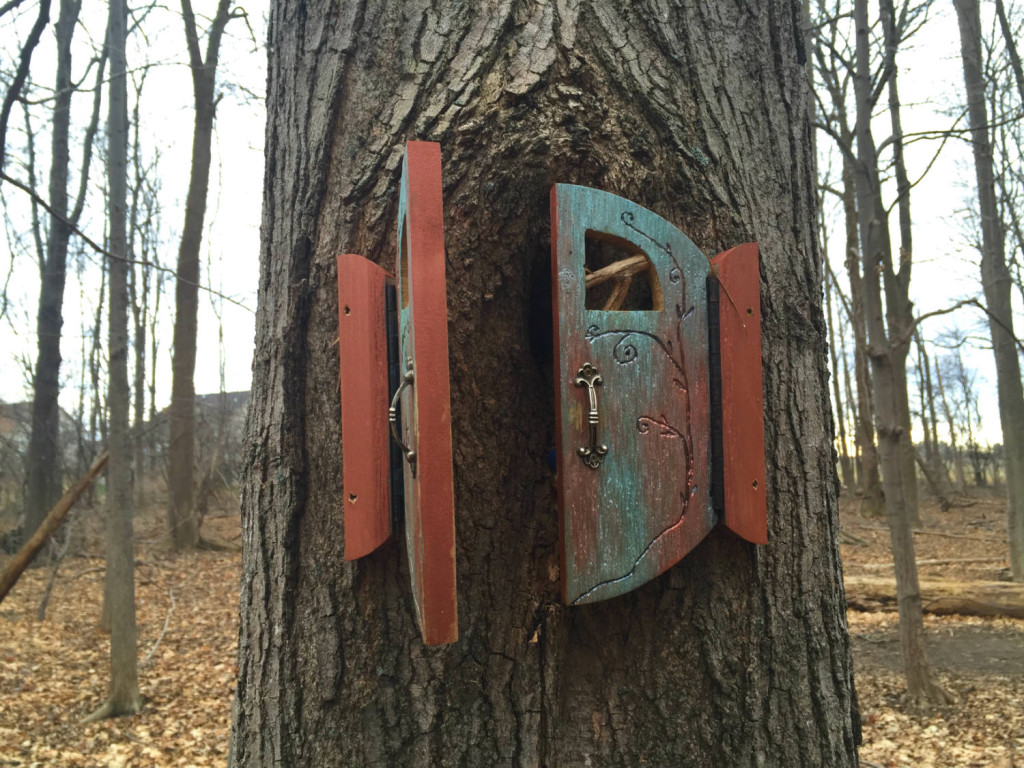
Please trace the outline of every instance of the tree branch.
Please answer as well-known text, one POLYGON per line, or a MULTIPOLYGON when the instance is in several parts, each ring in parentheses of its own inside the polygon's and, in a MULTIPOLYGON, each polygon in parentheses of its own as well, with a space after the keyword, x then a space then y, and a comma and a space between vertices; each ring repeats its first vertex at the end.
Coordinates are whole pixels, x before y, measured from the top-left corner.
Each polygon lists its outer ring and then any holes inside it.
POLYGON ((0 17, 1 17, 10 11, 15 9, 21 5, 25 0, 10 0, 2 6, 0 6, 0 17))
POLYGON ((977 299, 972 298, 958 301, 952 306, 926 313, 918 316, 905 334, 899 339, 899 343, 908 343, 914 331, 924 320, 952 313, 966 306, 972 306, 978 309, 988 316, 989 320, 1000 326, 1014 341, 1020 353, 1024 355, 1024 342, 1015 335, 1012 329, 1007 326, 977 299))
MULTIPOLYGON (((32 54, 40 39, 43 31, 49 22, 49 16, 50 0, 41 0, 38 17, 21 52, 21 58, 19 66, 5 96, 0 113, 0 171, 5 165, 6 135, 10 113, 14 102, 19 96, 27 78, 32 54)), ((4 12, 9 9, 5 5, 4 12)))
MULTIPOLYGON (((32 188, 0 171, 0 180, 7 182, 29 195, 34 201, 51 215, 66 225, 96 253, 108 259, 120 261, 125 263, 150 267, 182 281, 175 270, 144 260, 131 259, 115 255, 94 241, 74 224, 65 217, 61 216, 39 195, 32 188)), ((184 282, 195 286, 211 295, 235 305, 249 312, 255 312, 250 307, 231 297, 199 283, 184 280, 184 282)))
POLYGON ((1006 14, 1003 0, 996 0, 996 11, 1013 72, 1018 91, 1022 104, 1024 104, 1024 72, 1015 42, 1015 38, 1006 14))

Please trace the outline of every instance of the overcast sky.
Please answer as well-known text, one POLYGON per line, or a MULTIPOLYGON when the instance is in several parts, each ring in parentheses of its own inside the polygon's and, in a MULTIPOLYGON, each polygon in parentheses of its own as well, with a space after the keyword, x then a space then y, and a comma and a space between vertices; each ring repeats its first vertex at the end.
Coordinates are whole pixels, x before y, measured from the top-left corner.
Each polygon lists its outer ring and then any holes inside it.
MULTIPOLYGON (((201 284, 238 301, 251 312, 201 291, 195 386, 197 393, 217 392, 220 387, 220 360, 223 353, 226 390, 249 389, 256 299, 263 164, 266 2, 245 2, 252 32, 241 18, 228 23, 217 78, 223 96, 217 110, 208 206, 201 258, 201 284)), ((160 257, 162 266, 175 267, 189 174, 193 118, 192 91, 180 15, 169 8, 155 6, 144 21, 145 38, 137 34, 129 41, 128 66, 137 76, 144 67, 147 73, 140 104, 143 149, 151 159, 158 152, 164 239, 160 257)), ((5 276, 12 257, 15 267, 7 292, 12 304, 0 327, 0 399, 10 402, 32 398, 24 362, 36 359, 35 316, 39 288, 38 273, 31 252, 10 247, 6 240, 0 242, 0 269, 5 276)), ((77 403, 81 361, 82 323, 90 328, 100 290, 96 255, 86 255, 84 271, 75 269, 80 260, 70 256, 62 340, 61 405, 70 412, 77 403)), ((168 282, 161 303, 162 323, 157 373, 157 407, 165 407, 170 395, 173 282, 168 282)), ((85 3, 76 39, 74 66, 77 80, 89 61, 88 41, 103 37, 105 5, 85 3)), ((52 88, 54 48, 51 25, 33 56, 32 77, 41 84, 52 88)), ((27 203, 21 193, 8 187, 3 192, 12 214, 27 222, 27 203)), ((81 226, 93 239, 102 242, 106 226, 96 211, 81 226)), ((78 129, 87 116, 91 95, 76 96, 72 108, 78 129)), ((102 194, 104 170, 99 156, 92 167, 91 184, 97 195, 102 194)), ((197 15, 213 13, 215 2, 193 2, 197 15)), ((49 137, 38 150, 45 170, 49 137)), ((12 118, 12 132, 23 133, 23 122, 12 118)), ((15 134, 10 142, 16 152, 24 137, 15 134)), ((72 167, 78 168, 79 150, 72 151, 72 167)), ((31 4, 29 20, 34 17, 38 6, 31 4)), ((44 173, 36 183, 45 190, 44 173)), ((8 167, 24 179, 24 170, 8 167)))
MULTIPOLYGON (((265 2, 245 3, 253 34, 240 19, 230 22, 218 78, 225 95, 218 109, 201 282, 255 310, 262 184, 264 116, 262 102, 245 95, 265 92, 265 2)), ((128 58, 130 68, 150 64, 141 104, 147 152, 159 151, 165 235, 162 262, 174 266, 187 186, 193 116, 190 76, 185 60, 180 18, 168 8, 156 7, 146 21, 147 39, 136 37, 128 58)), ((969 246, 964 211, 974 203, 973 167, 968 143, 953 139, 912 197, 915 242, 912 293, 918 313, 934 311, 979 291, 977 255, 969 246)), ((948 127, 962 90, 958 30, 951 4, 939 3, 922 33, 899 56, 904 128, 908 132, 948 127)), ((219 362, 224 355, 225 386, 228 391, 249 389, 255 318, 251 312, 201 293, 196 392, 216 392, 220 386, 219 362), (215 303, 223 318, 224 344, 220 346, 215 303)), ((35 361, 35 307, 38 296, 38 277, 30 257, 14 253, 16 267, 8 292, 15 304, 0 326, 0 400, 17 401, 31 396, 23 361, 35 361)), ((66 292, 62 405, 70 411, 77 400, 82 320, 94 313, 99 286, 96 266, 92 262, 80 280, 70 275, 66 292)), ((977 350, 968 353, 969 363, 979 370, 986 440, 1000 442, 991 351, 977 350)), ((159 407, 166 405, 170 391, 171 286, 163 299, 166 319, 162 333, 157 396, 159 407)), ((908 145, 906 155, 912 179, 921 175, 938 147, 937 142, 923 141, 908 145)), ((51 84, 52 32, 47 32, 33 59, 34 78, 51 84)), ((842 226, 837 203, 831 203, 831 261, 840 273, 843 259, 842 226)), ((95 38, 102 34, 105 10, 97 3, 83 14, 83 28, 95 38)), ((966 310, 952 316, 963 330, 987 333, 978 313, 966 310)), ((923 332, 930 339, 955 321, 946 317, 928 321, 923 332)), ((95 219, 82 224, 96 240, 102 240, 103 222, 95 219)), ((876 142, 888 136, 888 118, 882 113, 876 125, 876 142)), ((103 168, 94 165, 93 186, 100 190, 103 168)), ((19 193, 8 188, 3 191, 13 210, 19 193)), ((197 2, 197 12, 213 12, 214 2, 197 2)), ((86 97, 76 100, 79 119, 84 120, 86 97)), ((79 52, 75 72, 80 72, 87 58, 79 52)), ((5 275, 11 254, 0 260, 5 275)), ((898 238, 895 214, 892 219, 893 238, 898 238)), ((1024 324, 1019 305, 1017 322, 1024 324)))

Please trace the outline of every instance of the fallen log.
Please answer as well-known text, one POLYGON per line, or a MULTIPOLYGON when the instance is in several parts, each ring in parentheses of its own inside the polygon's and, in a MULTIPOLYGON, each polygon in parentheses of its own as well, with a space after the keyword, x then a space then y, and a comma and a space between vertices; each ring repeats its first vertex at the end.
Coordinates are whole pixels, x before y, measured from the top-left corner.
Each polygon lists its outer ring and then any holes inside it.
MULTIPOLYGON (((957 539, 973 540, 997 543, 1004 543, 1006 539, 993 536, 984 536, 964 534, 959 534, 915 528, 911 532, 916 535, 925 535, 957 539)), ((871 530, 875 530, 889 532, 888 526, 880 525, 873 525, 857 523, 846 523, 847 526, 871 530)))
POLYGON ((104 451, 96 459, 86 474, 79 478, 50 511, 35 533, 14 557, 0 578, 0 602, 2 602, 21 575, 52 534, 56 531, 75 502, 103 470, 108 460, 108 452, 104 451))
MULTIPOLYGON (((918 567, 930 566, 976 564, 1006 563, 1006 557, 975 557, 972 558, 920 559, 915 562, 918 567)), ((892 569, 895 567, 893 562, 886 563, 869 563, 857 565, 851 563, 850 567, 872 570, 877 569, 892 569)))
MULTIPOLYGON (((1024 618, 1024 584, 1008 582, 941 580, 921 580, 920 587, 923 608, 926 613, 941 615, 957 614, 974 616, 1024 618)), ((844 578, 848 607, 853 610, 868 611, 897 610, 896 586, 893 578, 854 575, 844 578)))

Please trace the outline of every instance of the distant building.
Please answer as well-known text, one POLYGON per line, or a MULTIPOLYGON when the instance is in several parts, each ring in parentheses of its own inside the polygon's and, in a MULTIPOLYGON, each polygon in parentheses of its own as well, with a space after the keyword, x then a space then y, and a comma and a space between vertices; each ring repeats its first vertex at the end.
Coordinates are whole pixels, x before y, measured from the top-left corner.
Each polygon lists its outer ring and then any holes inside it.
MULTIPOLYGON (((31 436, 32 412, 32 403, 28 401, 16 403, 0 403, 0 513, 9 512, 21 502, 25 482, 25 461, 31 436)), ((75 466, 78 433, 75 420, 61 408, 59 426, 62 445, 62 457, 65 470, 73 470, 75 466)))

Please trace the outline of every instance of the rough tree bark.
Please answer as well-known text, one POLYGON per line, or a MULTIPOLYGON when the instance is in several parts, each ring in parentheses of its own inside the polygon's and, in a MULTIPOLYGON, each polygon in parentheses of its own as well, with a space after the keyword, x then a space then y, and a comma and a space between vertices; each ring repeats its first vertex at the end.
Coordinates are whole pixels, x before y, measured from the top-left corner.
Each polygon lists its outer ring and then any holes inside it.
POLYGON ((205 60, 202 54, 196 20, 190 1, 180 0, 192 78, 195 112, 191 167, 184 222, 177 263, 176 303, 172 359, 172 392, 170 410, 170 439, 168 472, 169 530, 175 551, 193 547, 199 542, 199 523, 194 513, 194 460, 195 406, 194 374, 196 357, 200 251, 206 210, 211 160, 212 135, 217 99, 215 91, 216 75, 220 44, 225 26, 230 18, 230 0, 220 0, 208 34, 205 60))
POLYGON ((49 203, 56 215, 50 215, 45 261, 42 266, 36 328, 38 350, 33 379, 32 421, 26 465, 27 471, 25 533, 26 539, 33 534, 62 495, 62 454, 60 436, 59 381, 67 252, 71 229, 69 215, 68 182, 70 157, 69 140, 73 89, 71 44, 81 5, 80 0, 61 0, 56 29, 57 62, 51 137, 51 159, 49 181, 49 203))
POLYGON ((982 75, 980 17, 977 0, 954 0, 960 29, 962 58, 978 190, 982 235, 981 275, 997 372, 997 389, 1006 465, 1009 558, 1014 581, 1024 581, 1024 389, 1014 333, 1011 300, 1011 281, 1005 258, 1003 229, 996 198, 992 154, 985 97, 985 83, 982 75))
POLYGON ((129 420, 130 391, 128 377, 128 303, 126 243, 127 147, 128 140, 126 43, 127 9, 124 0, 110 0, 107 42, 109 50, 110 68, 107 167, 108 171, 109 263, 109 313, 108 317, 109 361, 108 405, 109 411, 109 452, 107 490, 107 532, 105 601, 110 617, 111 674, 108 699, 85 720, 90 721, 137 712, 141 706, 137 670, 137 640, 132 529, 132 453, 129 420))
POLYGON ((811 101, 799 1, 736 5, 713 1, 450 4, 282 0, 271 7, 267 148, 256 351, 243 496, 243 564, 238 684, 229 764, 236 766, 854 765, 858 725, 844 612, 816 218, 811 101), (686 232, 708 254, 749 239, 760 242, 770 545, 756 549, 719 530, 661 578, 621 598, 573 609, 560 605, 555 499, 545 454, 554 441, 548 200, 555 181, 597 186, 647 205, 686 232), (460 637, 452 646, 424 648, 415 624, 403 546, 393 542, 361 561, 344 562, 335 255, 361 252, 392 269, 401 155, 409 137, 443 143, 460 637))

